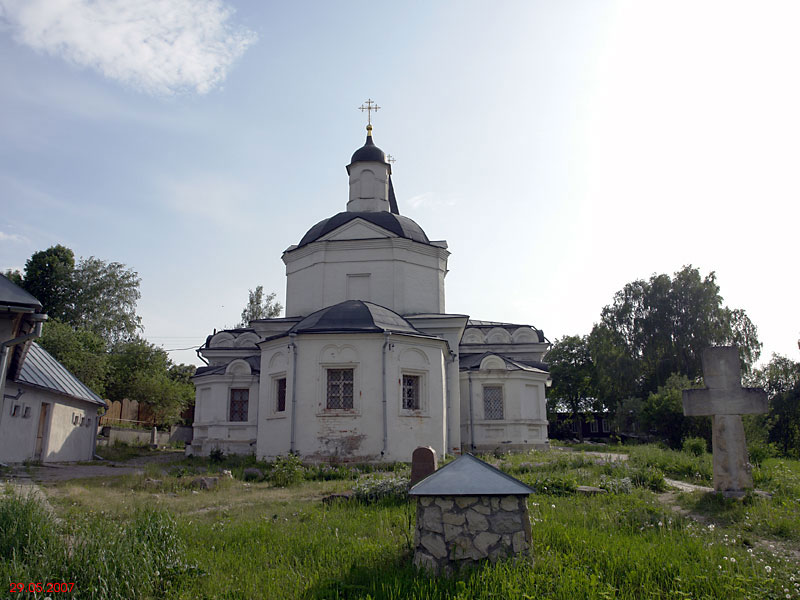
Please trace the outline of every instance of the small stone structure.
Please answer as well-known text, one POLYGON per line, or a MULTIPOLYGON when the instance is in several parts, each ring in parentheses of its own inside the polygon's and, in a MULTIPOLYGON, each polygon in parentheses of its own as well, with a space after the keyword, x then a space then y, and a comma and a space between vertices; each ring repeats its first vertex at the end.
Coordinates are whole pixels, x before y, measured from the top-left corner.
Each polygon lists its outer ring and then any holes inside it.
POLYGON ((729 497, 742 497, 746 490, 753 487, 741 414, 758 414, 768 412, 767 394, 761 389, 741 387, 741 369, 738 349, 734 347, 712 347, 703 350, 702 361, 705 389, 683 390, 683 407, 685 416, 712 416, 713 481, 715 490, 729 497))
POLYGON ((470 454, 465 454, 437 471, 418 484, 412 487, 409 494, 417 497, 417 516, 414 565, 439 573, 450 573, 464 566, 471 565, 487 560, 493 562, 505 557, 523 555, 529 551, 531 543, 531 528, 526 499, 533 489, 470 454))
POLYGON ((437 457, 434 449, 429 446, 427 447, 419 447, 414 450, 412 454, 411 474, 410 483, 412 486, 436 471, 437 469, 437 457))

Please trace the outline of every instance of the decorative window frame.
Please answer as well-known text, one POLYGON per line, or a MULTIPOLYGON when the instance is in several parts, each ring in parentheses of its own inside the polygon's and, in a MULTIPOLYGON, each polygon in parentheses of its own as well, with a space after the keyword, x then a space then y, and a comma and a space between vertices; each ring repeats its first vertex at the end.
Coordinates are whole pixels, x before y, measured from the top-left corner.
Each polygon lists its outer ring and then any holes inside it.
POLYGON ((398 380, 398 412, 399 416, 425 417, 429 416, 430 405, 428 376, 429 374, 427 370, 408 368, 403 367, 400 371, 400 376, 398 380), (403 409, 403 375, 419 377, 419 409, 403 409))
POLYGON ((268 402, 267 419, 283 419, 288 418, 289 412, 289 405, 290 401, 287 371, 270 374, 269 379, 268 402), (286 388, 285 409, 282 411, 278 411, 278 381, 282 379, 286 381, 286 388))
POLYGON ((506 399, 505 386, 503 383, 491 382, 482 383, 481 390, 481 404, 483 411, 483 420, 487 422, 498 423, 507 420, 507 412, 506 399), (496 418, 488 418, 486 414, 486 407, 485 392, 486 388, 500 388, 501 398, 502 417, 498 419, 496 418))
POLYGON ((360 371, 358 363, 350 362, 344 363, 324 363, 320 364, 318 416, 334 416, 336 417, 361 416, 361 406, 362 390, 360 378, 360 371), (331 409, 327 408, 327 392, 328 370, 353 369, 353 409, 331 409))

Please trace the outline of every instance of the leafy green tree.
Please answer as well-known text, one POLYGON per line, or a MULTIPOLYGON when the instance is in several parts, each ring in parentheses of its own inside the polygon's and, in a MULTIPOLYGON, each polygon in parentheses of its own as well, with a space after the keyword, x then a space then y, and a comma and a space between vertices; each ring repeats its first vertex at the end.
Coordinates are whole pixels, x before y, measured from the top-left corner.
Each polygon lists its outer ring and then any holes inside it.
POLYGON ((236 326, 242 328, 248 327, 251 320, 271 318, 279 316, 283 308, 279 302, 275 302, 276 295, 275 291, 264 296, 263 286, 259 285, 255 290, 249 290, 249 297, 248 302, 241 314, 241 320, 236 326))
POLYGON ((8 269, 4 272, 4 276, 8 279, 13 283, 23 288, 23 278, 22 273, 18 270, 14 270, 8 269))
POLYGON ((75 263, 73 250, 61 245, 55 245, 45 250, 34 253, 26 263, 23 278, 23 287, 41 302, 44 310, 50 317, 65 322, 70 322, 70 316, 74 304, 72 279, 75 263))
POLYGON ((595 369, 590 355, 587 336, 572 335, 556 340, 546 357, 552 382, 548 395, 548 409, 551 413, 561 410, 569 411, 572 420, 579 419, 581 414, 588 411, 603 408, 597 398, 595 388, 595 369))
POLYGON ((765 367, 756 370, 748 380, 748 384, 763 387, 769 396, 769 411, 767 415, 759 418, 767 430, 767 440, 777 445, 786 456, 800 457, 800 363, 774 353, 771 360, 765 367))
POLYGON ((702 350, 708 346, 737 344, 743 365, 747 371, 760 354, 761 345, 758 340, 756 328, 743 310, 732 310, 723 305, 714 273, 702 277, 698 269, 688 265, 671 277, 665 274, 653 275, 650 279, 631 282, 615 294, 613 302, 602 310, 601 320, 592 330, 589 343, 598 373, 598 386, 605 400, 612 404, 632 395, 644 398, 665 384, 674 373, 680 374, 695 382, 702 376, 701 361, 702 350))
POLYGON ((110 344, 123 340, 132 339, 141 328, 141 318, 136 315, 136 305, 141 296, 139 289, 140 279, 135 271, 126 268, 124 264, 116 262, 108 262, 92 257, 80 260, 73 273, 73 306, 69 321, 74 327, 90 330, 98 334, 110 344))
POLYGON ((138 402, 148 407, 158 423, 169 423, 177 421, 182 410, 192 403, 194 396, 194 387, 188 380, 187 374, 192 367, 184 365, 173 365, 165 351, 140 338, 125 342, 119 342, 113 346, 110 355, 110 369, 107 387, 108 396, 112 401, 127 398, 138 402))
POLYGON ((702 437, 709 441, 711 436, 710 417, 685 417, 683 413, 682 391, 696 386, 683 374, 672 374, 667 380, 664 385, 659 387, 655 392, 651 392, 642 403, 640 419, 644 429, 650 433, 664 440, 673 448, 680 448, 683 440, 688 437, 702 437))
POLYGON ((44 324, 42 336, 36 341, 93 391, 103 398, 105 391, 105 385, 109 370, 109 358, 107 354, 105 341, 95 333, 82 329, 75 329, 71 326, 54 319, 50 319, 44 324))

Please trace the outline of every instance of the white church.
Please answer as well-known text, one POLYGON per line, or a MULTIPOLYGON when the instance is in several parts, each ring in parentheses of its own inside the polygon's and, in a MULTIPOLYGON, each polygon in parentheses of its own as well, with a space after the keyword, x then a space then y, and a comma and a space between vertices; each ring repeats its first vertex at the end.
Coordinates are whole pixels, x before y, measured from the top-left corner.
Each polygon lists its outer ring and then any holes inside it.
POLYGON ((355 151, 347 168, 350 195, 345 210, 319 222, 282 254, 286 269, 286 317, 250 321, 250 328, 219 331, 208 337, 199 352, 208 364, 195 374, 196 400, 192 442, 188 454, 207 455, 216 448, 226 453, 253 454, 263 460, 292 452, 309 462, 334 461, 365 462, 410 461, 414 448, 430 445, 440 456, 470 451, 519 450, 548 447, 545 390, 549 382, 547 367, 541 360, 550 345, 542 331, 528 325, 472 320, 466 315, 445 312, 445 279, 449 254, 446 241, 432 241, 418 224, 399 213, 386 154, 374 144, 370 123, 365 144, 355 151))

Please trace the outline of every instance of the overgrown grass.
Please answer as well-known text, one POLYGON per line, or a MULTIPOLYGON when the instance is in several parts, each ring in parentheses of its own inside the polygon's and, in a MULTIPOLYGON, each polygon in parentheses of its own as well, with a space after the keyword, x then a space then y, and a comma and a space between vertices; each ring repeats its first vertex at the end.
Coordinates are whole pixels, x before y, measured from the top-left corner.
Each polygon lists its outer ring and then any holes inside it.
POLYGON ((610 462, 592 454, 544 452, 486 457, 539 489, 528 500, 533 526, 532 560, 521 559, 437 579, 414 569, 411 563, 415 505, 394 494, 391 501, 322 504, 322 496, 354 487, 354 478, 322 478, 305 470, 303 480, 283 489, 268 480, 252 483, 222 476, 213 490, 195 490, 181 482, 198 475, 234 466, 201 461, 169 467, 165 473, 150 467, 145 475, 65 482, 47 491, 64 523, 55 526, 29 506, 12 505, 12 518, 0 517, 0 523, 31 523, 11 535, 29 550, 26 556, 17 548, 17 571, 0 571, 7 582, 12 575, 50 581, 57 577, 80 577, 75 597, 279 599, 388 598, 515 598, 593 599, 608 598, 779 599, 799 597, 800 575, 794 553, 800 551, 798 532, 800 462, 767 460, 755 473, 757 481, 775 494, 772 498, 749 497, 743 504, 700 493, 681 495, 680 504, 703 517, 702 521, 676 513, 659 495, 663 473, 686 473, 692 481, 706 458, 650 448, 631 449, 629 462, 610 462), (568 484, 544 490, 540 482, 556 480, 576 485, 605 485, 610 493, 596 496, 575 495, 568 484), (86 571, 78 575, 60 567, 77 565, 78 560, 56 546, 85 547, 80 556, 86 571), (130 569, 134 554, 143 558, 138 573, 126 574, 130 569), (101 569, 99 556, 112 563, 101 569), (109 587, 119 578, 118 590, 109 587))
POLYGON ((105 460, 117 462, 120 462, 143 456, 149 456, 161 453, 161 451, 153 449, 147 444, 130 444, 118 441, 108 446, 98 446, 96 449, 96 454, 105 460))

